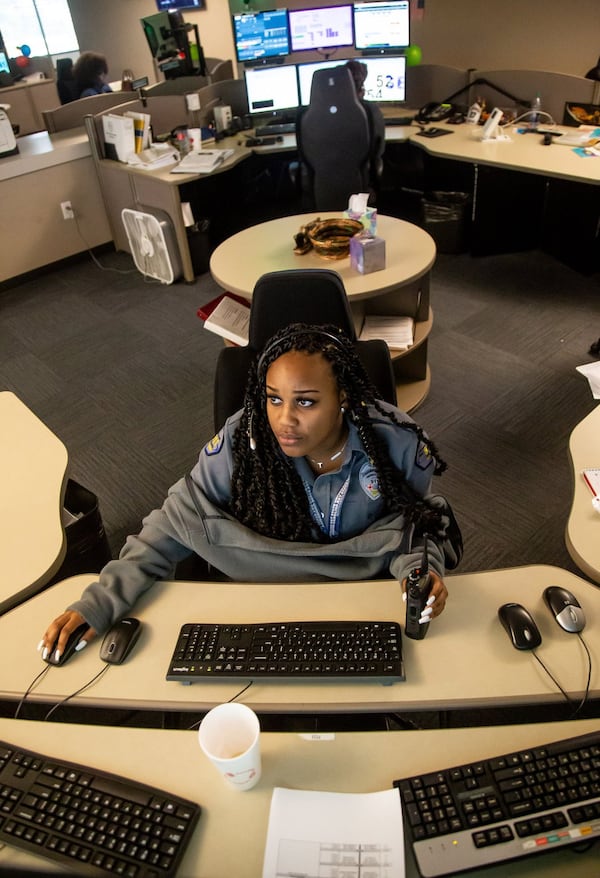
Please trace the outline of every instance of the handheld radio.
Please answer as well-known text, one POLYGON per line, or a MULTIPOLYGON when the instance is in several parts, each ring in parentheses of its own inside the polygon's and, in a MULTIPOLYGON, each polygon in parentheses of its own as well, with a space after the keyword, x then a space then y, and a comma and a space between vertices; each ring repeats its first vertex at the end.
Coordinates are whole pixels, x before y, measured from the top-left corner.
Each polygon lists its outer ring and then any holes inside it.
POLYGON ((429 572, 427 548, 427 537, 425 537, 422 558, 420 566, 413 568, 408 575, 406 590, 407 597, 406 606, 405 635, 413 639, 423 639, 427 633, 429 622, 420 624, 419 620, 427 602, 431 589, 431 578, 429 572))

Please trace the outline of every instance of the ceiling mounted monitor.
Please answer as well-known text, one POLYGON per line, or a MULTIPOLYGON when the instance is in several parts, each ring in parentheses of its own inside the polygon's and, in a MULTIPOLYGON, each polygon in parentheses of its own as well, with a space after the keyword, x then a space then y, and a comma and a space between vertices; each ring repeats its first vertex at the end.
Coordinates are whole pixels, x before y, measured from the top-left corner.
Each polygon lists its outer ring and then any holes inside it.
POLYGON ((159 11, 180 10, 198 10, 205 9, 206 5, 205 0, 156 0, 156 6, 159 11))
POLYGON ((289 53, 289 37, 287 11, 283 9, 273 9, 275 10, 238 13, 232 17, 236 55, 238 62, 248 62, 284 56, 289 53))
POLYGON ((387 51, 393 51, 410 46, 410 5, 409 0, 371 0, 371 2, 360 2, 354 4, 354 16, 355 48, 367 54, 383 54, 387 51))
POLYGON ((349 47, 354 45, 352 5, 337 6, 308 9, 288 9, 291 51, 300 51, 349 47))

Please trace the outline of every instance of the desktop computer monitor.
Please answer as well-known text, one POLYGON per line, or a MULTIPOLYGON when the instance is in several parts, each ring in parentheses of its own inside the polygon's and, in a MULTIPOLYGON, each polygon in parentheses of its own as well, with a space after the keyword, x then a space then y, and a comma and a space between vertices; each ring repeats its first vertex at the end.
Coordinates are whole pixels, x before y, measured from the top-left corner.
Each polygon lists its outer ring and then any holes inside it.
POLYGON ((298 51, 313 50, 353 46, 354 39, 353 30, 352 5, 342 5, 338 6, 307 9, 288 9, 291 51, 298 51))
POLYGON ((297 65, 298 73, 299 95, 299 101, 301 106, 307 106, 310 102, 310 95, 313 75, 316 70, 326 69, 340 66, 345 63, 344 61, 337 60, 333 61, 310 62, 297 65))
POLYGON ((281 65, 283 66, 249 68, 244 71, 248 102, 248 109, 250 114, 265 114, 297 109, 299 104, 297 74, 296 65, 281 65))
POLYGON ((205 0, 156 0, 156 6, 159 11, 167 11, 176 9, 181 10, 205 9, 205 0))
POLYGON ((409 46, 410 40, 409 18, 410 14, 409 0, 371 0, 371 2, 359 2, 354 4, 354 16, 355 48, 366 53, 380 54, 409 46))
POLYGON ((367 78, 364 85, 365 92, 364 99, 375 102, 383 102, 402 103, 406 101, 406 56, 386 56, 384 57, 364 57, 360 60, 368 67, 367 78))
POLYGON ((283 9, 238 13, 233 16, 234 40, 237 60, 240 62, 257 61, 289 54, 289 36, 287 10, 283 9))
MULTIPOLYGON (((401 103, 406 101, 406 58, 403 56, 363 57, 359 60, 367 66, 368 72, 366 81, 364 99, 369 101, 378 102, 401 103)), ((301 106, 307 106, 310 101, 310 93, 313 75, 316 70, 344 65, 345 61, 333 61, 311 62, 297 65, 298 69, 299 95, 301 106)))
POLYGON ((10 75, 10 69, 7 57, 5 51, 0 51, 0 71, 10 75))

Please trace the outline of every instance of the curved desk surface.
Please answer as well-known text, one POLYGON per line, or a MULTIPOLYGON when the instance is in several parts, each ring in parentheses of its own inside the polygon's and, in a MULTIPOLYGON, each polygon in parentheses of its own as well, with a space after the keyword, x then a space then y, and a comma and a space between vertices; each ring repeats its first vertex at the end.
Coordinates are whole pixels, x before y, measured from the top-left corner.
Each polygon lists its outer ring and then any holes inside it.
POLYGON ((584 468, 600 468, 600 404, 572 430, 569 442, 569 452, 573 468, 574 490, 572 505, 565 532, 565 540, 567 548, 573 560, 584 573, 596 582, 600 583, 600 514, 594 510, 591 502, 592 495, 581 474, 584 468))
MULTIPOLYGON (((543 602, 543 592, 547 585, 560 585, 573 592, 585 610, 587 622, 584 634, 594 664, 588 699, 600 699, 600 590, 580 577, 554 566, 535 565, 445 577, 450 595, 444 614, 432 624, 424 642, 402 638, 407 680, 392 684, 345 680, 254 681, 241 700, 259 713, 367 713, 505 708, 565 702, 562 694, 549 677, 542 673, 534 657, 514 648, 497 617, 498 606, 512 600, 529 608, 543 636, 539 656, 554 671, 562 688, 578 703, 584 692, 588 661, 580 639, 561 630, 543 602)), ((212 680, 188 686, 165 678, 181 626, 189 622, 239 623, 276 621, 377 619, 405 624, 405 610, 397 580, 379 580, 366 582, 277 583, 194 582, 157 582, 137 603, 131 613, 143 623, 140 638, 128 659, 69 701, 72 706, 152 711, 201 712, 231 698, 248 682, 212 680)), ((98 576, 79 575, 57 583, 0 618, 0 699, 18 702, 44 664, 35 648, 49 622, 80 596, 84 588, 98 576)), ((53 703, 77 691, 102 668, 98 638, 61 668, 52 668, 28 696, 22 713, 29 703, 53 703)))
POLYGON ((61 511, 66 483, 67 451, 63 443, 11 392, 5 391, 0 393, 0 535, 0 613, 5 612, 37 592, 59 567, 62 562, 66 548, 64 531, 61 519, 61 511))
MULTIPOLYGON (((386 128, 386 143, 409 140, 431 154, 438 157, 515 170, 584 183, 600 185, 600 163, 592 157, 580 157, 572 147, 554 144, 545 147, 542 143, 542 135, 535 133, 519 134, 515 126, 508 126, 505 132, 509 139, 481 141, 481 127, 467 124, 455 125, 443 122, 430 124, 426 127, 438 127, 450 132, 445 136, 430 138, 419 135, 416 125, 386 128)), ((541 126, 542 130, 555 130, 572 134, 576 129, 563 126, 541 126)))
MULTIPOLYGON (((175 793, 201 804, 202 813, 178 872, 179 878, 233 876, 237 878, 256 878, 261 875, 273 787, 346 793, 368 793, 389 789, 394 779, 480 760, 595 731, 597 720, 584 720, 510 726, 411 731, 393 731, 305 735, 267 732, 261 733, 262 776, 255 789, 242 793, 229 787, 199 750, 197 731, 82 725, 0 719, 0 736, 4 741, 53 757, 107 770, 175 793)), ((597 845, 580 854, 565 849, 528 857, 492 868, 481 868, 469 873, 469 878, 499 878, 508 874, 513 878, 585 878, 597 872, 598 856, 597 845)), ((0 851, 0 869, 41 868, 48 862, 5 844, 0 851)), ((406 876, 419 878, 411 849, 406 845, 406 876)))
POLYGON ((377 234, 386 242, 386 267, 382 270, 363 275, 351 268, 349 256, 338 260, 322 258, 313 251, 303 255, 294 254, 294 237, 302 226, 319 216, 325 218, 341 216, 339 212, 316 212, 279 218, 244 229, 221 243, 211 255, 210 270, 214 279, 222 288, 251 299, 256 281, 264 274, 272 271, 292 269, 328 268, 337 272, 342 278, 350 303, 391 292, 418 279, 427 273, 434 264, 436 252, 435 243, 429 234, 417 226, 397 218, 379 215, 377 219, 377 234))

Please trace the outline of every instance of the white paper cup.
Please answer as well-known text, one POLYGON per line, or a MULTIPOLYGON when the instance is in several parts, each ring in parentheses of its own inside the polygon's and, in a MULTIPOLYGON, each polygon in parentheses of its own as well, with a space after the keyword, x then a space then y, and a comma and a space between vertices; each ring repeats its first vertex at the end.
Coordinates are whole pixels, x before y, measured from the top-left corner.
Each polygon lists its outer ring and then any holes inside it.
POLYGON ((256 714, 246 705, 232 702, 219 705, 207 713, 200 725, 198 733, 200 747, 227 781, 238 790, 250 790, 259 780, 261 775, 260 728, 256 714))
POLYGON ((193 151, 197 151, 201 149, 202 145, 201 138, 201 128, 188 128, 188 138, 190 142, 190 146, 193 151))

